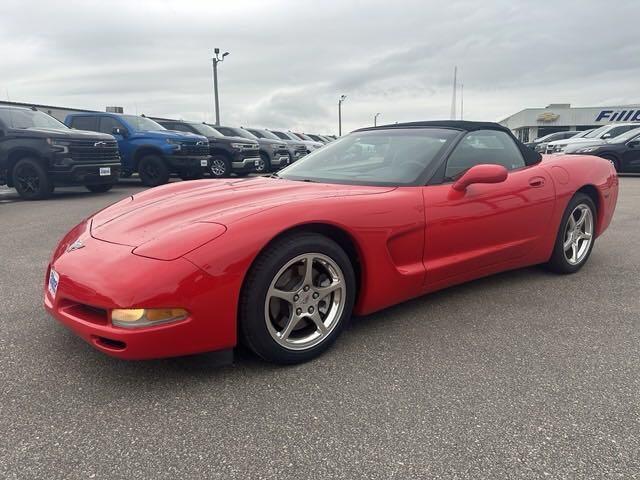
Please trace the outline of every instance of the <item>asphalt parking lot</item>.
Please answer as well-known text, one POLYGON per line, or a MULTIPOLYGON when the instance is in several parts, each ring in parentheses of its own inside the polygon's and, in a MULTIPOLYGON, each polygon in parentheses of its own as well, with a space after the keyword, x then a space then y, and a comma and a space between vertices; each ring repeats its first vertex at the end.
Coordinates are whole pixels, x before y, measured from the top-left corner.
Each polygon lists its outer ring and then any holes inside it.
POLYGON ((589 263, 575 276, 557 276, 536 268, 514 271, 456 287, 356 320, 331 350, 315 361, 294 367, 274 367, 240 351, 234 364, 220 367, 210 355, 150 362, 124 362, 98 353, 46 315, 42 306, 42 291, 48 256, 62 235, 85 216, 122 197, 143 190, 136 182, 123 183, 107 194, 90 194, 81 189, 60 190, 49 202, 23 202, 10 190, 0 191, 0 252, 0 385, 0 478, 137 478, 171 479, 182 478, 373 478, 640 478, 640 177, 624 177, 613 225, 597 242, 589 263))

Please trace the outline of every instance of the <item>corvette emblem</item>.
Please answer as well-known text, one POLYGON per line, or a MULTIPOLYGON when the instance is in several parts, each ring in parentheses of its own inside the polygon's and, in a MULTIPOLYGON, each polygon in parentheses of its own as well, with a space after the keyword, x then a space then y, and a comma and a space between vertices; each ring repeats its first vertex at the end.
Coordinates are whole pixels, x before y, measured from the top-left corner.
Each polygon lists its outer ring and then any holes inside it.
POLYGON ((84 244, 81 240, 78 239, 70 245, 68 246, 66 251, 69 252, 83 248, 84 248, 85 245, 84 244))

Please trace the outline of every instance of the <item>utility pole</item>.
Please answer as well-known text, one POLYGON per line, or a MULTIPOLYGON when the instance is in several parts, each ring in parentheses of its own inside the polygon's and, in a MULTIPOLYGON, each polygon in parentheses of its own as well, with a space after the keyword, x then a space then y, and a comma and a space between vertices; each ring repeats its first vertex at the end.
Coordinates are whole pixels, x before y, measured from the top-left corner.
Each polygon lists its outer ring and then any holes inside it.
POLYGON ((379 112, 375 114, 374 119, 374 127, 377 126, 377 119, 380 114, 381 116, 381 113, 379 112))
POLYGON ((456 118, 456 110, 457 104, 456 100, 457 78, 457 66, 454 66, 453 86, 453 90, 451 108, 450 120, 455 120, 456 118))
POLYGON ((215 125, 220 125, 219 103, 218 86, 218 82, 217 69, 218 63, 223 62, 225 57, 230 54, 227 52, 223 53, 221 57, 219 56, 220 50, 217 46, 214 50, 214 57, 212 58, 213 66, 214 97, 215 109, 215 114, 216 118, 215 125))
POLYGON ((339 99, 338 104, 338 111, 339 131, 339 136, 341 136, 342 128, 342 123, 341 106, 344 101, 345 101, 346 97, 347 96, 343 94, 339 99))
POLYGON ((464 85, 462 82, 460 85, 460 99, 461 97, 460 104, 460 120, 463 120, 464 104, 464 96, 463 89, 464 85))

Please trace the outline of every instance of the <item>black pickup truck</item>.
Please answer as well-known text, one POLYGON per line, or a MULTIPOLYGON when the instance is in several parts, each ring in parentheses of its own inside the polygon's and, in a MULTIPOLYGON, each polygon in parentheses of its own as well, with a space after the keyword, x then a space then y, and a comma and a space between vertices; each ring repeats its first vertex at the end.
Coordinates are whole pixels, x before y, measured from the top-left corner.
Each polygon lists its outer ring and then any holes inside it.
POLYGON ((213 177, 226 177, 233 173, 240 176, 260 170, 260 164, 259 145, 257 141, 238 136, 228 137, 208 124, 181 120, 158 119, 156 121, 168 130, 193 133, 207 137, 210 149, 210 172, 213 177))
POLYGON ((71 129, 51 116, 32 108, 0 106, 0 184, 15 188, 22 199, 33 200, 45 199, 52 194, 56 186, 70 186, 83 185, 92 192, 107 192, 117 182, 120 174, 121 164, 117 143, 111 135, 71 129))

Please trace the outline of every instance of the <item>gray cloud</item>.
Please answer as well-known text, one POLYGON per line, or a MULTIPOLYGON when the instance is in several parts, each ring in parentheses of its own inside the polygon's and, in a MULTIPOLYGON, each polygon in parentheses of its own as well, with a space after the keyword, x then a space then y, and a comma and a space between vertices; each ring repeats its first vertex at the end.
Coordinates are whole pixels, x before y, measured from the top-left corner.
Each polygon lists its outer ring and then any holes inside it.
POLYGON ((457 64, 465 87, 465 118, 495 120, 523 108, 561 101, 581 105, 640 102, 637 86, 640 70, 636 25, 640 7, 636 0, 610 2, 569 0, 546 6, 538 1, 450 2, 404 1, 195 1, 96 1, 49 2, 3 0, 0 9, 0 97, 8 93, 12 100, 101 109, 108 105, 123 105, 128 112, 202 120, 213 118, 210 56, 214 45, 232 52, 219 69, 223 123, 336 132, 337 100, 342 93, 348 96, 344 109, 344 131, 371 124, 374 113, 382 111, 382 122, 445 118, 449 115, 453 66, 457 64))

